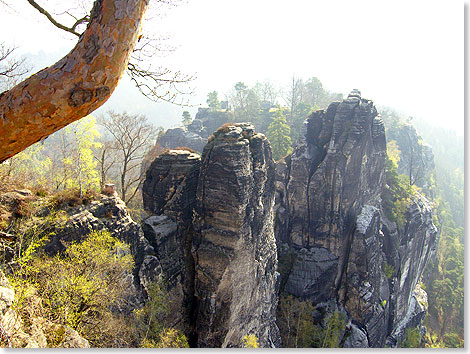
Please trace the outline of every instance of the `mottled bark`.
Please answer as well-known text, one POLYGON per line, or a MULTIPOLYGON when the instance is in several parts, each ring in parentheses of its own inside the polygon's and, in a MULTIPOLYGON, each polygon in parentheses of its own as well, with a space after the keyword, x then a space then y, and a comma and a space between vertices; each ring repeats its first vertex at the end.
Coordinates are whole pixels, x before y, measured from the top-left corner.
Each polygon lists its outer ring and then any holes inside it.
POLYGON ((133 50, 149 0, 96 0, 90 18, 90 23, 75 47, 70 53, 55 64, 38 72, 10 90, 0 94, 0 163, 72 122, 87 115, 102 105, 111 95, 128 64, 129 56, 133 50))

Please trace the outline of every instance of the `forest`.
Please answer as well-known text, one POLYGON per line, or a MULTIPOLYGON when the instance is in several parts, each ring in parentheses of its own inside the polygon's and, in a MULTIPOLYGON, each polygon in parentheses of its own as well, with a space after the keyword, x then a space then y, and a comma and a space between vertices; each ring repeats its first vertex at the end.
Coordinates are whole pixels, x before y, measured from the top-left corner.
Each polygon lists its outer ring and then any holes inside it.
MULTIPOLYGON (((138 90, 150 99, 176 102, 179 83, 185 85, 194 78, 162 69, 157 72, 142 67, 142 56, 151 57, 145 50, 151 41, 131 33, 120 39, 123 45, 135 42, 140 49, 124 53, 132 58, 113 58, 112 75, 94 85, 101 67, 87 67, 92 60, 87 55, 98 55, 86 44, 93 26, 76 33, 82 23, 78 18, 76 24, 64 30, 79 37, 79 43, 67 59, 77 61, 87 80, 66 76, 46 82, 59 71, 57 64, 32 77, 27 63, 15 54, 15 48, 2 43, 0 50, 0 109, 24 99, 21 87, 39 91, 37 101, 1 111, 3 143, 0 168, 0 216, 1 296, 0 339, 2 347, 107 347, 182 348, 227 345, 254 348, 267 346, 259 328, 238 334, 240 324, 232 325, 240 340, 219 342, 217 330, 202 340, 204 331, 194 318, 204 318, 217 306, 203 302, 206 280, 215 278, 204 266, 216 267, 238 258, 224 250, 219 262, 193 263, 205 259, 205 235, 212 235, 203 226, 212 216, 203 215, 199 193, 192 202, 190 187, 208 194, 209 186, 201 188, 212 151, 233 143, 231 134, 239 131, 255 147, 248 122, 269 141, 269 151, 263 161, 273 160, 272 171, 267 166, 264 181, 272 181, 274 211, 264 213, 271 216, 271 237, 277 248, 273 271, 279 278, 269 317, 275 319, 268 331, 272 346, 295 348, 354 347, 352 332, 364 329, 351 316, 353 305, 334 305, 324 298, 314 302, 307 296, 294 295, 287 285, 300 260, 318 252, 318 248, 286 242, 278 236, 283 227, 279 215, 291 206, 275 204, 285 197, 279 190, 282 169, 290 169, 313 130, 309 125, 317 117, 323 117, 323 128, 337 106, 363 100, 356 89, 348 96, 332 91, 313 73, 304 77, 293 74, 288 82, 281 84, 273 80, 252 78, 251 86, 242 81, 233 82, 228 92, 208 91, 204 105, 193 118, 187 106, 180 105, 181 117, 177 127, 164 129, 134 107, 124 111, 92 112, 110 96, 123 71, 127 70, 138 90), (148 185, 158 169, 168 168, 158 176, 160 184, 152 190, 159 196, 149 203, 148 185), (187 161, 166 165, 169 158, 199 161, 202 157, 195 182, 187 161), (164 143, 176 128, 188 141, 188 145, 175 140, 174 146, 164 143), (195 136, 204 143, 203 148, 187 147, 195 136), (51 99, 48 92, 65 93, 71 97, 51 99), (45 82, 55 88, 47 92, 37 88, 45 82), (47 117, 47 124, 37 123, 38 117, 47 117), (189 200, 173 198, 180 193, 189 200)), ((401 330, 392 347, 464 348, 464 138, 451 129, 444 129, 387 106, 377 106, 376 121, 383 122, 386 140, 386 152, 382 174, 385 187, 380 192, 380 211, 391 234, 407 234, 412 223, 410 206, 422 197, 429 202, 438 236, 437 247, 415 285, 427 293, 424 318, 401 330)), ((380 269, 382 281, 391 289, 406 278, 394 259, 387 258, 380 269)), ((352 290, 342 284, 355 281, 351 278, 334 283, 336 299, 355 304, 352 290)), ((376 311, 393 313, 391 296, 374 299, 376 311)), ((344 235, 355 235, 359 226, 350 226, 353 215, 335 216, 344 218, 344 235)), ((354 123, 344 121, 337 139, 354 136, 354 123)), ((85 24, 101 21, 100 7, 96 6, 89 17, 82 19, 85 24)), ((135 1, 140 4, 128 17, 138 19, 147 1, 135 1)), ((222 329, 230 312, 216 317, 222 329)), ((212 187, 221 196, 226 196, 228 205, 235 203, 218 187, 212 187)), ((255 254, 266 252, 269 266, 272 250, 259 248, 255 254)), ((326 155, 331 154, 332 138, 328 149, 314 145, 326 155)), ((231 235, 236 228, 232 225, 220 235, 231 235)), ((371 158, 364 151, 363 166, 371 158)), ((307 207, 310 214, 309 190, 307 185, 307 207)), ((122 20, 123 32, 132 32, 122 20)), ((233 301, 227 294, 222 303, 233 301)), ((404 237, 396 247, 404 247, 404 237)), ((365 203, 359 218, 369 206, 365 203)), ((315 171, 311 168, 308 183, 315 171)), ((70 64, 72 73, 78 69, 70 64)), ((390 325, 386 336, 392 335, 390 325)))

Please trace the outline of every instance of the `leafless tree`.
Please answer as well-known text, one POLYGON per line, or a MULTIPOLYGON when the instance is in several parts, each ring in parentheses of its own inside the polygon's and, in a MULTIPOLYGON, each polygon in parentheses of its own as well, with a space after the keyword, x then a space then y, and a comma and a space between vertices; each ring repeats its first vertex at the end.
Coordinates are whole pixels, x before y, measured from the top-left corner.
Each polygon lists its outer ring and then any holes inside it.
POLYGON ((293 74, 291 82, 287 89, 283 94, 283 98, 286 103, 290 108, 290 112, 288 118, 289 123, 292 123, 292 120, 297 110, 298 105, 302 102, 303 98, 304 90, 304 84, 302 79, 297 78, 293 74))
POLYGON ((14 52, 17 48, 13 46, 9 46, 4 43, 0 43, 0 91, 7 90, 12 87, 16 84, 18 80, 22 79, 30 70, 30 68, 27 64, 25 58, 19 58, 14 55, 14 52))
POLYGON ((99 124, 103 126, 112 137, 115 142, 117 151, 119 152, 119 176, 120 192, 121 198, 126 204, 134 198, 138 192, 145 176, 141 169, 141 165, 144 158, 153 145, 158 134, 158 130, 153 125, 149 123, 146 117, 142 115, 132 115, 125 112, 121 113, 117 113, 110 111, 107 115, 107 119, 103 117, 99 118, 99 124))
POLYGON ((257 82, 254 87, 254 90, 261 101, 269 102, 270 106, 275 106, 279 93, 279 91, 277 87, 270 81, 266 80, 262 82, 257 82))
POLYGON ((118 160, 117 147, 116 142, 110 139, 101 139, 100 144, 102 145, 98 148, 94 148, 94 157, 98 163, 98 167, 100 175, 100 187, 103 188, 106 183, 110 181, 110 173, 115 166, 118 160))

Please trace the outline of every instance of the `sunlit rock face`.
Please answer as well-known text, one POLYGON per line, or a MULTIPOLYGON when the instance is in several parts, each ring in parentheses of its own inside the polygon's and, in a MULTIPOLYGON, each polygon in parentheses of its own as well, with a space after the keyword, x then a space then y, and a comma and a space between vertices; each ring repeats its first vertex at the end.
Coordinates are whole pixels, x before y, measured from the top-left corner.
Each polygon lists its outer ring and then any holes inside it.
POLYGON ((367 346, 382 347, 412 304, 413 291, 435 247, 436 231, 429 219, 425 198, 417 196, 408 208, 406 226, 401 230, 397 230, 395 224, 387 220, 382 212, 381 195, 385 185, 386 138, 383 123, 372 101, 361 98, 359 91, 355 90, 344 101, 332 103, 327 109, 314 112, 306 119, 303 132, 292 154, 277 163, 276 170, 276 206, 275 226, 277 242, 283 250, 288 246, 297 254, 289 273, 282 277, 287 279, 282 290, 317 304, 334 299, 361 330, 354 332, 351 323, 345 334, 344 343, 351 347, 355 343, 365 346, 363 333, 367 334, 367 346), (392 275, 384 273, 387 264, 394 271, 392 275), (361 334, 356 338, 348 338, 352 333, 361 334))
POLYGON ((255 334, 264 348, 279 345, 279 335, 275 322, 275 311, 277 304, 278 273, 276 272, 277 256, 273 227, 274 175, 274 164, 269 143, 264 135, 255 133, 254 128, 251 124, 241 124, 229 125, 219 129, 204 149, 197 193, 197 205, 194 223, 196 234, 193 251, 196 266, 195 293, 198 302, 197 323, 199 347, 239 347, 244 335, 255 334))
POLYGON ((181 320, 186 323, 184 330, 189 336, 192 345, 202 347, 241 347, 243 336, 255 334, 261 347, 280 346, 279 332, 275 322, 278 289, 277 254, 273 229, 274 167, 269 143, 264 136, 255 132, 253 125, 240 123, 235 125, 228 125, 218 130, 204 149, 202 156, 181 150, 171 150, 155 159, 148 170, 146 180, 143 186, 144 207, 154 215, 146 220, 143 227, 146 237, 155 250, 157 262, 153 262, 156 272, 148 272, 148 279, 162 277, 169 283, 170 295, 177 300, 181 320))

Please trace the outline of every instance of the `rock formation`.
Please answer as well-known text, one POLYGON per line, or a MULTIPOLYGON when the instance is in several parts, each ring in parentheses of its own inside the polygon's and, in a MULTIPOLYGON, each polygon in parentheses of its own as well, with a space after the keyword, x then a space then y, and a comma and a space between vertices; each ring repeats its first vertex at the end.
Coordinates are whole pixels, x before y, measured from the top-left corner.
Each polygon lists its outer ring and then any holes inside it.
POLYGON ((216 130, 222 125, 233 121, 233 113, 228 111, 212 110, 208 108, 199 108, 194 120, 189 125, 185 126, 168 129, 157 141, 157 145, 162 148, 175 149, 183 147, 187 147, 201 154, 210 134, 216 130))
MULTIPOLYGON (((143 190, 145 208, 153 214, 144 224, 145 235, 155 250, 157 270, 151 277, 161 276, 169 282, 170 290, 182 308, 179 317, 186 325, 186 333, 191 333, 192 344, 201 347, 238 347, 246 334, 255 334, 263 347, 279 346, 279 332, 274 322, 279 290, 316 304, 316 323, 322 323, 325 314, 338 311, 346 316, 346 325, 342 333, 341 345, 347 347, 371 347, 396 346, 402 341, 406 328, 419 326, 426 311, 423 292, 418 282, 435 250, 437 242, 437 230, 433 224, 430 203, 417 192, 411 199, 405 216, 406 224, 399 227, 384 215, 381 197, 385 188, 386 139, 383 123, 372 101, 364 99, 356 89, 343 102, 334 102, 327 109, 314 112, 307 119, 301 136, 292 154, 273 165, 269 144, 263 135, 255 133, 251 123, 225 124, 210 137, 201 156, 187 151, 172 150, 158 157, 149 168, 143 190), (278 257, 291 260, 279 278, 277 272, 277 251, 278 257)), ((203 129, 204 125, 195 120, 193 129, 203 129)), ((211 112, 199 111, 199 119, 211 112)))
POLYGON ((179 295, 181 306, 188 311, 180 316, 187 324, 193 344, 202 347, 240 347, 244 336, 251 334, 258 336, 260 345, 264 347, 279 346, 279 334, 275 321, 278 282, 276 245, 273 232, 274 166, 268 141, 262 134, 255 134, 253 125, 241 123, 220 128, 205 147, 201 158, 195 154, 180 150, 172 150, 158 157, 149 168, 143 190, 145 208, 154 215, 145 222, 144 229, 146 236, 154 246, 164 279, 170 283, 170 293, 179 295))
POLYGON ((160 147, 164 148, 173 149, 180 147, 187 147, 193 150, 200 152, 202 151, 205 145, 207 139, 198 134, 200 131, 195 132, 190 129, 196 125, 192 125, 188 127, 180 127, 169 129, 158 139, 157 143, 160 147))
POLYGON ((144 208, 153 215, 144 221, 143 228, 146 237, 155 249, 156 259, 152 262, 156 267, 153 272, 151 264, 147 267, 150 271, 145 278, 146 282, 154 281, 160 277, 165 281, 174 305, 174 323, 179 323, 191 342, 195 342, 194 322, 192 317, 194 309, 194 263, 191 253, 193 235, 192 216, 196 201, 196 193, 201 159, 199 155, 185 150, 170 150, 155 159, 148 170, 143 187, 143 196, 144 208))
POLYGON ((97 200, 91 201, 88 205, 84 205, 74 208, 69 208, 68 212, 70 216, 65 223, 59 227, 60 232, 56 232, 45 247, 46 252, 52 255, 65 249, 67 243, 78 241, 82 241, 91 231, 105 230, 109 231, 111 235, 130 245, 130 250, 134 258, 135 264, 133 275, 134 286, 140 289, 141 285, 139 277, 139 272, 145 272, 140 268, 150 261, 144 262, 144 258, 153 257, 154 252, 153 248, 144 236, 140 225, 133 221, 125 204, 116 194, 112 195, 100 195, 97 200))
MULTIPOLYGON (((332 103, 326 111, 316 111, 306 120, 303 133, 292 154, 278 162, 276 176, 276 237, 281 249, 292 249, 297 255, 289 273, 285 276, 284 291, 317 304, 333 299, 337 300, 340 308, 344 308, 367 337, 367 346, 384 347, 388 334, 395 333, 397 326, 402 325, 406 315, 413 305, 413 292, 436 244, 437 231, 432 223, 429 204, 424 197, 416 196, 409 207, 406 217, 407 223, 403 230, 397 230, 395 223, 388 221, 381 210, 381 194, 385 186, 384 177, 386 153, 386 142, 383 123, 372 102, 361 97, 356 89, 344 101, 332 103), (395 271, 388 278, 384 271, 386 266, 395 271)), ((356 341, 351 338, 344 341, 350 345, 356 341)), ((397 337, 387 343, 397 342, 397 337)))
POLYGON ((195 295, 198 301, 197 324, 200 347, 228 347, 239 346, 244 335, 255 334, 264 348, 278 345, 278 332, 275 322, 275 311, 277 304, 277 292, 278 276, 276 272, 277 258, 273 229, 274 175, 274 165, 269 144, 264 135, 256 134, 252 125, 241 123, 220 128, 212 140, 206 145, 202 157, 202 164, 197 192, 197 205, 194 224, 197 235, 194 244, 194 252, 196 267, 195 295))

